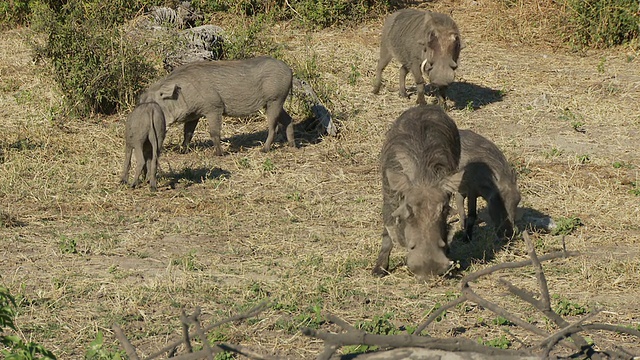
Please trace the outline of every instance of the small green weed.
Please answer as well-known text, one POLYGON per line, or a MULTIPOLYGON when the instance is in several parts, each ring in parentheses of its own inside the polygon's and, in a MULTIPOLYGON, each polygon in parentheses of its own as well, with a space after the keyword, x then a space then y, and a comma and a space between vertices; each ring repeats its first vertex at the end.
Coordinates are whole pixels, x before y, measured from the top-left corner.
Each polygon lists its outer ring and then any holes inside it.
POLYGON ((291 194, 287 195, 287 199, 297 202, 298 202, 302 201, 303 197, 301 193, 298 191, 295 192, 291 194))
POLYGON ((627 163, 623 161, 616 161, 612 164, 613 168, 618 169, 624 168, 628 169, 632 169, 635 167, 631 164, 627 163))
MULTIPOLYGON (((431 314, 443 306, 442 305, 440 302, 436 302, 432 308, 427 312, 427 316, 431 314)), ((446 317, 447 312, 445 311, 437 317, 436 317, 435 321, 438 322, 442 321, 444 317, 446 317)))
POLYGON ((214 358, 214 360, 232 360, 237 358, 236 354, 235 354, 231 352, 223 351, 224 352, 217 353, 214 358))
POLYGON ((470 112, 474 111, 475 108, 473 100, 469 100, 466 105, 464 109, 466 112, 470 112))
POLYGON ((553 158, 561 156, 564 152, 561 150, 557 148, 553 147, 552 149, 545 153, 545 157, 548 158, 553 158))
POLYGON ((264 172, 268 172, 271 173, 275 171, 275 166, 273 162, 270 158, 266 158, 268 159, 265 159, 262 165, 262 168, 264 172))
POLYGON ((399 331, 390 321, 394 314, 387 313, 381 316, 376 316, 370 321, 362 321, 357 323, 355 327, 366 332, 371 334, 388 335, 396 335, 399 331))
POLYGON ((502 335, 498 338, 489 340, 485 340, 481 338, 478 338, 478 343, 487 346, 494 347, 502 349, 507 349, 512 345, 511 341, 507 339, 504 335, 502 335))
POLYGON ((605 69, 606 57, 602 56, 600 60, 597 65, 597 72, 601 74, 605 72, 605 69))
POLYGON ((251 165, 249 160, 247 157, 243 157, 238 161, 238 165, 243 168, 247 169, 251 167, 251 165))
POLYGON ((556 221, 556 228, 552 231, 552 235, 568 235, 575 231, 579 227, 584 225, 580 218, 573 216, 568 217, 559 217, 556 221))
POLYGON ((288 334, 293 334, 297 332, 300 327, 307 327, 317 329, 326 322, 321 313, 322 307, 318 304, 308 307, 306 311, 292 318, 288 318, 284 317, 275 322, 276 328, 284 330, 288 334))
POLYGON ((590 163, 591 159, 589 154, 581 154, 583 155, 579 155, 576 157, 579 163, 582 164, 590 163))
POLYGON ((585 123, 584 122, 579 120, 576 120, 571 122, 572 128, 576 131, 581 133, 585 133, 586 131, 584 128, 585 123))
POLYGON ((121 350, 117 350, 105 348, 104 344, 104 340, 103 333, 99 331, 96 335, 96 339, 91 342, 88 348, 85 353, 85 360, 121 360, 127 358, 125 352, 121 350))
POLYGON ((77 247, 77 243, 76 239, 67 237, 63 235, 58 245, 61 252, 65 254, 77 254, 78 252, 77 247))
POLYGON ((640 196, 640 187, 638 183, 636 182, 631 182, 632 189, 628 191, 630 192, 629 193, 636 196, 640 196))
POLYGON ((352 64, 351 67, 351 71, 349 75, 348 80, 349 85, 356 85, 357 81, 361 76, 361 74, 358 70, 357 66, 354 64, 352 64))
POLYGON ((55 360, 56 356, 53 353, 37 343, 31 342, 25 343, 19 336, 10 334, 10 331, 16 331, 16 326, 14 322, 16 314, 15 308, 17 303, 6 287, 0 286, 0 344, 3 344, 0 348, 0 355, 4 358, 14 360, 33 360, 37 359, 48 360, 55 360))
POLYGON ((557 295, 553 295, 552 298, 559 301, 554 309, 556 313, 562 316, 575 316, 585 314, 587 313, 587 308, 557 295))
POLYGON ((499 316, 493 320, 493 324, 495 325, 502 326, 511 326, 516 325, 507 319, 501 316, 499 316))
POLYGON ((186 254, 177 259, 174 259, 171 261, 172 265, 180 266, 184 271, 201 271, 205 269, 205 265, 197 260, 196 256, 197 250, 191 250, 186 254))

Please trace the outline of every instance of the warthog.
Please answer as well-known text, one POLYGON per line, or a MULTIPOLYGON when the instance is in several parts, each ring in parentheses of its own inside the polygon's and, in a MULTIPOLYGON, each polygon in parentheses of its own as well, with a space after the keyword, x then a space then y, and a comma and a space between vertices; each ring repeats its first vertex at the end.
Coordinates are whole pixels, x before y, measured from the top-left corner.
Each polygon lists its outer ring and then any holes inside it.
POLYGON ((405 111, 394 123, 388 132, 382 149, 381 160, 383 203, 382 209, 384 226, 382 237, 382 246, 372 273, 382 276, 387 273, 390 253, 395 242, 408 249, 407 258, 407 265, 412 272, 420 277, 445 273, 452 263, 447 256, 449 238, 447 221, 450 194, 457 189, 460 175, 457 171, 461 152, 458 131, 454 122, 441 107, 434 105, 421 105, 405 111))
POLYGON ((151 102, 138 104, 135 108, 129 115, 126 122, 125 131, 125 157, 121 179, 121 183, 128 184, 128 175, 132 153, 136 156, 136 167, 132 187, 136 187, 140 182, 140 176, 144 170, 146 173, 146 179, 149 180, 150 186, 153 191, 157 189, 156 173, 158 164, 158 158, 160 154, 164 140, 166 131, 165 117, 161 108, 157 103, 151 102))
POLYGON ((269 150, 274 139, 277 125, 280 124, 284 130, 290 147, 295 145, 292 119, 282 107, 291 90, 292 84, 292 69, 280 60, 265 56, 243 60, 225 61, 206 61, 190 63, 178 68, 166 77, 150 86, 140 97, 139 102, 157 102, 163 109, 168 125, 175 123, 184 123, 184 134, 183 149, 187 148, 200 117, 204 116, 208 119, 210 135, 213 141, 216 155, 222 155, 220 139, 222 116, 245 117, 265 108, 268 125, 268 135, 263 148, 265 152, 269 150))
POLYGON ((449 84, 453 82, 458 63, 460 51, 463 47, 457 25, 450 17, 444 14, 413 9, 402 9, 388 16, 384 23, 381 40, 379 57, 373 91, 374 95, 379 92, 382 81, 382 72, 393 58, 399 61, 401 65, 399 74, 400 96, 407 97, 405 82, 406 76, 410 70, 415 80, 417 89, 417 104, 425 104, 423 72, 428 75, 431 85, 437 87, 437 100, 440 105, 445 106, 446 91, 449 84))
POLYGON ((496 229, 498 236, 512 237, 514 231, 517 207, 521 199, 521 195, 516 184, 516 174, 499 148, 489 140, 470 130, 459 130, 462 150, 459 167, 463 172, 456 199, 456 204, 459 214, 461 223, 464 228, 466 240, 471 240, 473 229, 477 216, 477 197, 480 196, 487 201, 489 215, 496 229), (468 198, 468 216, 465 217, 464 198, 468 198))

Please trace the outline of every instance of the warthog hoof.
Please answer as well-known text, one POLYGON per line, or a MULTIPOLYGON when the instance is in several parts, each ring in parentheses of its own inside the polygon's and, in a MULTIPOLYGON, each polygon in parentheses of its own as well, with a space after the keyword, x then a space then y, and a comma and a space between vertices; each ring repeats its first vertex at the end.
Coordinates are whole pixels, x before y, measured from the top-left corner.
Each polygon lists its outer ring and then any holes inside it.
POLYGON ((375 276, 379 277, 383 277, 389 274, 388 270, 383 268, 379 266, 377 266, 373 268, 372 273, 375 276))

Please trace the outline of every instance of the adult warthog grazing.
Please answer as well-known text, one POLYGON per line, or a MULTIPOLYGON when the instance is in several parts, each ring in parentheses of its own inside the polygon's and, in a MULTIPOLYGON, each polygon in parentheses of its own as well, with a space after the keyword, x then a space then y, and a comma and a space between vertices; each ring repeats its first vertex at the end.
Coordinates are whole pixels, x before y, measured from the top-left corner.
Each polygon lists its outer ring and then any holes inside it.
POLYGON ((407 248, 407 265, 414 274, 423 277, 434 274, 444 274, 449 268, 452 262, 447 258, 448 242, 448 227, 447 222, 450 194, 457 189, 460 175, 457 171, 460 157, 460 141, 456 125, 441 107, 433 105, 423 105, 407 110, 397 119, 388 132, 382 149, 381 160, 383 203, 382 209, 384 226, 382 237, 382 247, 372 273, 381 276, 387 274, 390 254, 394 241, 407 248))
POLYGON ((128 175, 132 153, 136 156, 136 167, 132 187, 136 187, 140 182, 140 175, 144 172, 152 190, 155 191, 157 188, 156 174, 158 165, 158 158, 160 154, 164 140, 166 131, 165 117, 162 110, 159 105, 153 102, 138 104, 132 112, 128 116, 125 127, 125 157, 121 179, 121 183, 128 184, 128 175))
POLYGON ((157 102, 164 112, 168 125, 175 123, 184 123, 184 134, 183 149, 187 148, 200 117, 204 116, 208 119, 210 135, 214 143, 216 155, 222 155, 220 139, 222 116, 245 117, 265 108, 268 125, 268 135, 263 148, 265 152, 269 150, 273 142, 277 125, 280 124, 284 130, 290 146, 295 146, 293 126, 291 118, 282 107, 291 90, 292 84, 292 69, 282 61, 269 57, 259 57, 244 60, 224 61, 209 61, 195 62, 179 67, 165 78, 152 85, 140 97, 139 102, 157 102))
POLYGON ((470 130, 459 130, 462 150, 459 167, 463 172, 456 199, 456 204, 465 232, 465 238, 471 241, 474 224, 477 218, 477 197, 480 196, 487 201, 489 214, 499 237, 511 237, 514 231, 517 207, 521 199, 521 195, 518 189, 516 181, 516 174, 501 151, 493 142, 470 130), (468 198, 468 216, 465 217, 464 198, 468 198))
POLYGON ((379 92, 382 81, 382 72, 393 57, 401 63, 399 74, 400 96, 407 97, 405 82, 406 76, 410 70, 415 80, 417 89, 417 104, 425 104, 423 72, 428 75, 430 83, 438 89, 437 94, 438 103, 444 107, 447 87, 453 82, 458 63, 460 51, 463 47, 457 25, 450 17, 444 14, 413 9, 403 9, 388 16, 385 21, 382 32, 379 57, 373 91, 374 95, 379 92))

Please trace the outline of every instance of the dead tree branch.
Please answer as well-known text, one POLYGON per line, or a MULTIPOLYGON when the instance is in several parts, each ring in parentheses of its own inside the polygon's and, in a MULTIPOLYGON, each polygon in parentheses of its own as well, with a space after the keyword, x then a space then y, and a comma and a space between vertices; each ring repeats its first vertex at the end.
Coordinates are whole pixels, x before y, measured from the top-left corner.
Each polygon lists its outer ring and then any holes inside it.
POLYGON ((491 347, 487 347, 469 339, 463 338, 450 338, 444 339, 405 334, 403 335, 379 335, 366 333, 361 331, 336 334, 309 328, 301 328, 302 333, 307 336, 320 339, 324 341, 328 344, 337 348, 349 345, 360 345, 377 346, 383 348, 420 347, 450 351, 459 351, 478 352, 491 355, 530 356, 530 352, 506 349, 502 349, 491 347))
POLYGON ((130 360, 139 360, 136 350, 126 337, 123 332, 121 328, 115 323, 112 328, 116 337, 124 349, 126 353, 130 360))

